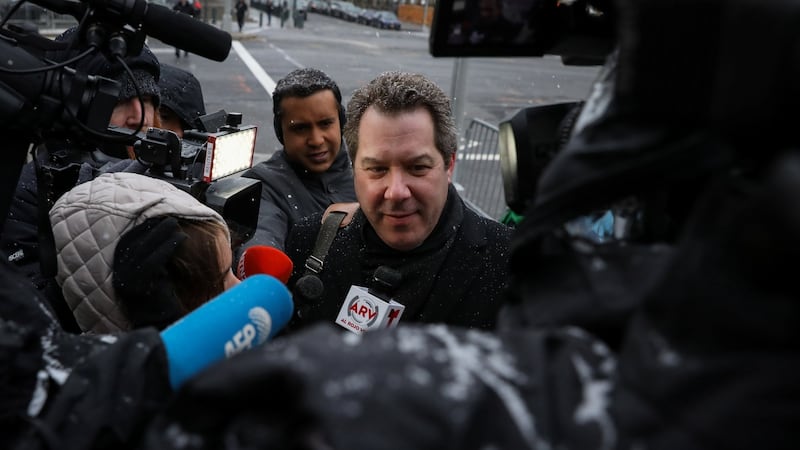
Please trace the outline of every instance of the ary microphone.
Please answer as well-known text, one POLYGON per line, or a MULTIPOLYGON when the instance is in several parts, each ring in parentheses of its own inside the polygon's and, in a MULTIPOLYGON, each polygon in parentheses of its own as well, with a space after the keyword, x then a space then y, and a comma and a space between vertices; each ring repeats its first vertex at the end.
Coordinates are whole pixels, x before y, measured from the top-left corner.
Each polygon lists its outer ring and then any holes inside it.
POLYGON ((280 280, 286 285, 292 273, 293 267, 293 262, 285 253, 278 249, 273 247, 262 245, 254 245, 244 250, 237 265, 237 270, 236 274, 239 279, 243 280, 251 275, 262 274, 270 275, 280 280))
POLYGON ((337 316, 336 323, 351 332, 359 335, 370 330, 396 327, 404 310, 405 306, 392 299, 390 295, 398 288, 402 280, 402 274, 398 271, 387 266, 379 266, 376 270, 371 281, 372 286, 368 288, 352 284, 337 316))
POLYGON ((199 307, 161 332, 161 337, 165 346, 169 370, 170 383, 174 389, 179 388, 187 379, 213 363, 258 345, 270 339, 287 324, 292 316, 294 307, 290 292, 282 282, 276 278, 268 275, 259 274, 250 276, 237 285, 199 307))

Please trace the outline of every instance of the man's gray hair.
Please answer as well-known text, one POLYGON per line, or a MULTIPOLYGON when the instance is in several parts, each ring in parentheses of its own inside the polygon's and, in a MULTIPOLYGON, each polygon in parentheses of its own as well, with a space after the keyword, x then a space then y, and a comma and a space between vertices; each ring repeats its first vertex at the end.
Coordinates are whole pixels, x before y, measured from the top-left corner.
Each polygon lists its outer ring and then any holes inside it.
POLYGON ((355 163, 358 150, 359 127, 361 119, 368 108, 373 106, 383 113, 393 114, 412 111, 422 107, 428 110, 433 118, 434 130, 434 142, 438 150, 443 156, 446 169, 450 166, 451 157, 457 151, 457 131, 452 114, 450 98, 439 86, 421 74, 395 71, 382 73, 367 84, 355 90, 347 105, 347 118, 343 132, 351 160, 355 163))

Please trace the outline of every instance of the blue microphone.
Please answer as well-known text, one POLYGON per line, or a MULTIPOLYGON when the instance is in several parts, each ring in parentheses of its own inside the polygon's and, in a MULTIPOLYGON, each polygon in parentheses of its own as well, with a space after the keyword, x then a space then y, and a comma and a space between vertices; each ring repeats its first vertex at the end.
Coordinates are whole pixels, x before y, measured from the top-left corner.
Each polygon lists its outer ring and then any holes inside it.
POLYGON ((292 316, 294 307, 290 292, 284 284, 273 276, 260 274, 249 276, 240 283, 199 307, 161 332, 161 337, 165 345, 169 368, 170 381, 174 389, 180 387, 184 381, 213 363, 260 344, 271 338, 286 325, 292 316))

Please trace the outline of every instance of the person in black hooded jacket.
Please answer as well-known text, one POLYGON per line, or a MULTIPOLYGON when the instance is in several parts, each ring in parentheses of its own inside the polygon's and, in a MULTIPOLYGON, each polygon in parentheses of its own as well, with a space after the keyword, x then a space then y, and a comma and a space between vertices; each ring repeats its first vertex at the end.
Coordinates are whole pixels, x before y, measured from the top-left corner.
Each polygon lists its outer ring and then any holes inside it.
MULTIPOLYGON (((127 166, 125 149, 85 141, 76 135, 51 136, 36 155, 37 161, 23 164, 25 154, 9 156, 11 164, 3 164, 3 175, 19 179, 17 185, 0 193, 10 200, 8 211, 3 209, 2 245, 0 267, 0 378, 4 380, 0 395, 0 442, 8 449, 70 449, 121 448, 130 444, 141 432, 148 419, 165 404, 171 393, 164 345, 155 327, 114 336, 75 334, 80 331, 68 312, 56 282, 41 271, 40 245, 48 245, 49 220, 42 220, 61 191, 121 161, 127 166), (62 173, 68 178, 56 185, 38 184, 36 164, 47 165, 57 174, 62 173), (40 185, 47 189, 48 195, 39 195, 40 185)), ((138 126, 153 120, 158 102, 157 81, 160 69, 154 55, 145 47, 140 54, 125 58, 134 73, 134 81, 123 75, 119 66, 97 53, 76 63, 76 68, 89 75, 102 75, 113 78, 121 85, 116 121, 118 125, 138 126), (147 112, 143 117, 133 84, 138 84, 147 112)), ((47 54, 51 60, 62 61, 82 51, 77 47, 47 54)), ((66 43, 76 36, 76 29, 70 29, 56 40, 66 43)), ((55 249, 50 254, 55 264, 55 249)))
POLYGON ((199 81, 191 72, 169 64, 161 64, 161 75, 159 80, 160 100, 159 112, 161 127, 174 132, 182 139, 184 130, 197 128, 196 120, 206 114, 203 92, 199 81))
MULTIPOLYGON (((0 247, 11 262, 22 270, 47 297, 64 325, 70 331, 79 331, 70 313, 65 310, 58 286, 54 281, 55 271, 55 255, 49 230, 48 211, 59 197, 75 185, 93 178, 103 172, 124 170, 143 173, 147 168, 131 159, 128 149, 124 145, 107 142, 101 144, 92 136, 77 134, 71 131, 50 134, 36 150, 34 160, 26 164, 22 169, 0 242, 0 247)), ((133 73, 133 78, 129 77, 118 62, 111 62, 98 51, 76 62, 74 68, 86 74, 99 75, 114 79, 121 87, 109 124, 131 130, 143 129, 160 123, 156 113, 160 97, 158 82, 160 74, 160 64, 154 55, 145 44, 139 55, 128 55, 124 60, 133 73)), ((53 61, 65 61, 84 51, 77 43, 79 39, 77 28, 70 28, 54 40, 76 46, 50 51, 47 56, 53 61)))

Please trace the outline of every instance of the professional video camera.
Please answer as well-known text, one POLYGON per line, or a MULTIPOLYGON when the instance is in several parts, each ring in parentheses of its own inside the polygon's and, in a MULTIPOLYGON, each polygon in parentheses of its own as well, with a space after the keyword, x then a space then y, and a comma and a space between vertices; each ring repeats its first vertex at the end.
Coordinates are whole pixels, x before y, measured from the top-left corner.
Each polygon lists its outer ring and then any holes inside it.
MULTIPOLYGON (((33 30, 5 22, 23 2, 17 2, 0 24, 0 128, 6 136, 4 163, 0 172, 0 188, 5 192, 13 192, 29 149, 37 146, 54 134, 68 135, 75 139, 85 138, 111 144, 133 145, 139 138, 135 133, 123 136, 108 132, 108 125, 120 88, 119 83, 96 74, 79 72, 70 66, 82 58, 101 52, 111 61, 121 61, 127 54, 138 54, 148 35, 168 44, 216 61, 223 61, 228 55, 231 45, 231 34, 163 6, 151 4, 144 0, 31 0, 36 4, 54 12, 74 16, 79 23, 73 41, 58 42, 42 36, 33 30), (68 47, 84 49, 74 58, 56 63, 45 58, 47 52, 68 47)), ((4 224, 11 199, 11 195, 0 197, 0 227, 4 224)))
MULTIPOLYGON (((138 138, 133 147, 137 159, 148 166, 147 175, 164 180, 189 193, 222 215, 228 224, 232 234, 232 247, 236 247, 251 237, 257 225, 261 188, 260 180, 233 176, 251 167, 254 155, 257 130, 255 125, 241 125, 242 113, 228 113, 221 110, 201 117, 195 121, 198 128, 184 131, 183 140, 172 131, 155 128, 135 134, 138 138)), ((129 134, 130 130, 111 127, 111 131, 124 135, 129 134)))
MULTIPOLYGON (((432 56, 481 57, 533 56, 559 55, 565 65, 603 65, 615 46, 618 17, 614 0, 438 0, 430 36, 429 49, 432 56)), ((524 108, 500 122, 498 145, 506 203, 510 213, 502 221, 511 224, 521 217, 529 200, 534 197, 537 183, 545 167, 565 142, 583 101, 576 101, 547 105, 538 105, 524 108)))
POLYGON ((582 64, 600 65, 615 43, 617 16, 614 0, 438 0, 429 40, 430 53, 434 56, 479 56, 483 57, 560 55, 565 64, 582 64))

